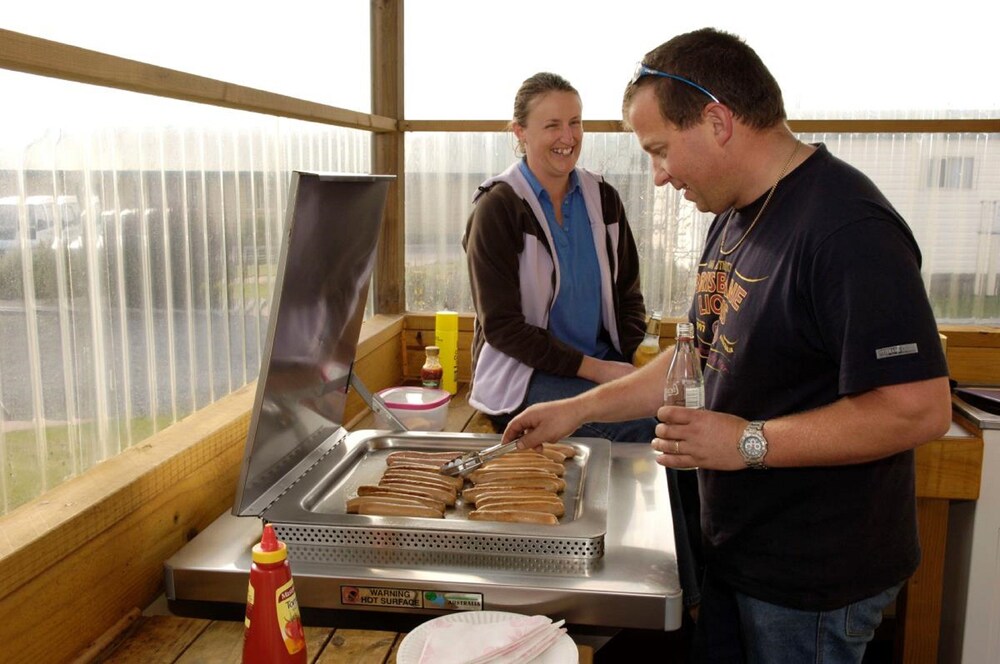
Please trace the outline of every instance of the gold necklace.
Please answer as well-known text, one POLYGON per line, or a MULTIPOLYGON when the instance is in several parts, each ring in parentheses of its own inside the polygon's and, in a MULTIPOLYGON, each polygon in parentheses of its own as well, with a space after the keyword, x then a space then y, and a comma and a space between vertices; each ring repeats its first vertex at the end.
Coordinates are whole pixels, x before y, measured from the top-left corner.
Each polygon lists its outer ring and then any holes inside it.
POLYGON ((728 250, 724 248, 727 235, 729 222, 732 218, 726 222, 723 232, 719 250, 722 255, 728 255, 735 251, 742 243, 753 229, 765 210, 779 183, 787 173, 788 169, 802 142, 796 140, 793 150, 775 182, 770 189, 764 202, 760 209, 745 232, 734 245, 728 250))

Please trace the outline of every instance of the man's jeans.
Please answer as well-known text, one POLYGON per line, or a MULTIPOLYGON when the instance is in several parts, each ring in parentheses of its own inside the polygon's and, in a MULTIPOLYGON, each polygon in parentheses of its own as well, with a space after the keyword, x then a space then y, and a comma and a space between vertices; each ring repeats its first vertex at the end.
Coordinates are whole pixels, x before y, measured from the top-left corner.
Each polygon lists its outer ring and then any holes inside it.
POLYGON ((698 662, 762 664, 860 664, 866 649, 882 619, 883 610, 897 595, 903 584, 899 584, 873 596, 834 610, 824 611, 808 611, 789 608, 765 602, 732 590, 712 577, 710 570, 702 586, 702 602, 696 632, 694 661, 698 662))

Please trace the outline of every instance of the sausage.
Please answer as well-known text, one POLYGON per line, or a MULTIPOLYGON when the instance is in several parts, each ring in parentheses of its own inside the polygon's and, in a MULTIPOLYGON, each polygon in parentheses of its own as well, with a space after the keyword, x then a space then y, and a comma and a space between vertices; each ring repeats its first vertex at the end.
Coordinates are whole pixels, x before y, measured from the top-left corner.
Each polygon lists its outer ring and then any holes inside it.
POLYGON ((482 485, 465 489, 462 493, 462 497, 464 501, 477 503, 484 498, 489 497, 553 497, 561 500, 556 492, 539 488, 500 487, 489 485, 482 485))
POLYGON ((396 513, 382 515, 421 516, 443 517, 443 511, 427 506, 412 498, 383 496, 359 496, 347 500, 346 509, 347 513, 370 514, 377 514, 372 509, 381 509, 390 507, 397 508, 406 508, 410 513, 396 513))
POLYGON ((556 443, 544 442, 542 445, 543 449, 555 450, 565 455, 566 458, 571 458, 576 456, 576 450, 572 445, 564 443, 556 443))
POLYGON ((399 466, 388 468, 382 476, 386 478, 392 477, 403 479, 410 479, 428 482, 452 490, 460 490, 464 484, 464 480, 460 477, 454 477, 442 475, 436 472, 431 472, 409 469, 399 466))
POLYGON ((505 498, 491 498, 477 502, 476 507, 477 511, 488 510, 508 510, 551 513, 557 517, 562 517, 566 511, 562 502, 556 498, 555 500, 541 499, 505 498))
POLYGON ((568 457, 568 455, 561 451, 556 449, 552 449, 541 446, 541 454, 550 460, 562 464, 568 457))
POLYGON ((566 487, 566 480, 549 473, 526 473, 522 472, 512 473, 501 473, 485 473, 476 477, 473 482, 476 486, 485 485, 500 485, 518 487, 533 487, 537 489, 546 489, 560 494, 566 487))
POLYGON ((359 506, 357 513, 361 515, 390 516, 422 517, 433 518, 443 518, 443 514, 432 508, 417 504, 412 505, 387 502, 374 500, 374 495, 371 502, 364 503, 359 506))
POLYGON ((493 482, 500 479, 513 478, 544 478, 555 479, 558 477, 554 474, 540 469, 529 469, 515 467, 508 469, 477 469, 468 474, 468 479, 474 484, 478 484, 486 482, 493 482))
POLYGON ((543 459, 540 461, 516 462, 496 462, 500 460, 492 460, 482 465, 478 470, 513 470, 517 469, 534 470, 538 470, 548 472, 558 476, 563 476, 565 472, 565 466, 560 464, 543 459))
POLYGON ((386 464, 389 469, 401 469, 421 471, 439 474, 440 470, 443 465, 436 462, 431 463, 419 461, 398 460, 392 464, 386 464))
POLYGON ((394 465, 402 463, 426 463, 442 465, 462 455, 462 451, 449 451, 435 452, 408 450, 401 451, 390 453, 386 458, 387 465, 394 465))
POLYGON ((406 480, 394 478, 384 478, 379 481, 379 486, 396 489, 406 489, 410 491, 417 492, 424 496, 440 500, 448 506, 453 506, 456 500, 456 492, 447 490, 431 485, 410 480, 406 480))
POLYGON ((357 489, 358 496, 381 496, 410 498, 430 507, 437 509, 443 513, 446 509, 446 505, 444 501, 428 497, 417 492, 413 492, 408 489, 369 485, 361 485, 357 489))
POLYGON ((554 496, 557 492, 553 489, 526 487, 521 487, 502 485, 482 484, 464 490, 462 493, 462 500, 468 503, 476 503, 484 497, 492 495, 497 496, 506 496, 513 495, 523 497, 546 495, 554 496))
POLYGON ((550 461, 561 463, 565 462, 566 455, 558 450, 549 449, 543 445, 532 448, 523 450, 515 450, 506 457, 513 457, 516 455, 521 455, 529 457, 534 456, 543 457, 550 461))
POLYGON ((485 476, 475 486, 502 486, 510 488, 540 488, 559 493, 564 491, 566 484, 563 479, 553 476, 527 476, 523 475, 519 476, 499 476, 485 476))
POLYGON ((481 510, 477 509, 468 513, 469 520, 510 522, 521 523, 528 523, 548 525, 554 525, 558 524, 558 520, 556 516, 548 513, 513 510, 481 510))

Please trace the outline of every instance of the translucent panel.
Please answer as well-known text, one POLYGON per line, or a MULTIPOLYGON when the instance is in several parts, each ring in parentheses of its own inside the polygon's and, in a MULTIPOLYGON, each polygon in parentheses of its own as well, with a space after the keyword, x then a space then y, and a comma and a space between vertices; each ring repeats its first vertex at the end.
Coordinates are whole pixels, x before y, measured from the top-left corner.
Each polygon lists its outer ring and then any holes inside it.
POLYGON ((47 100, 33 116, 19 113, 0 129, 0 358, 0 509, 6 511, 257 378, 267 327, 268 306, 281 240, 290 170, 370 172, 370 134, 0 71, 0 86, 15 99, 47 100))
POLYGON ((817 115, 887 113, 896 117, 942 117, 941 112, 971 118, 980 109, 1000 110, 1000 87, 988 82, 994 79, 988 63, 995 62, 995 22, 987 19, 982 0, 953 0, 943 11, 905 12, 899 3, 844 0, 791 23, 782 8, 734 0, 678 5, 657 0, 617 0, 613 3, 541 2, 534 0, 508 0, 499 11, 495 5, 464 0, 407 0, 405 18, 405 116, 409 119, 506 119, 511 117, 514 94, 522 80, 539 71, 553 71, 566 77, 580 90, 587 119, 618 119, 623 89, 643 55, 674 35, 709 25, 739 34, 756 50, 781 85, 790 117, 813 117, 817 115))
POLYGON ((62 0, 40 0, 28 3, 4 3, 3 28, 64 43, 211 78, 363 112, 370 112, 370 3, 366 0, 339 0, 335 2, 308 2, 283 5, 261 0, 244 0, 240 3, 181 0, 144 12, 137 12, 135 3, 122 0, 99 0, 87 3, 73 3, 62 0))
MULTIPOLYGON (((405 246, 407 310, 430 311, 445 308, 473 311, 467 268, 461 242, 476 189, 487 178, 507 168, 515 160, 512 136, 508 133, 483 134, 467 133, 407 133, 406 242, 405 246)), ((643 293, 649 309, 664 309, 669 316, 686 310, 690 300, 700 247, 711 218, 700 213, 671 188, 654 188, 648 161, 630 133, 587 133, 580 165, 602 173, 621 195, 642 262, 643 293)))
MULTIPOLYGON (((874 180, 914 230, 923 255, 923 275, 936 316, 941 323, 992 324, 1000 323, 1000 158, 993 134, 825 134, 800 136, 804 140, 825 143, 833 153, 860 168, 874 180)), ((477 186, 486 178, 505 169, 515 158, 510 134, 422 133, 407 135, 406 240, 407 309, 426 312, 448 306, 465 311, 473 310, 464 255, 460 244, 477 186)), ((710 216, 700 213, 671 187, 654 188, 648 162, 630 133, 587 133, 580 165, 601 172, 620 192, 640 253, 642 286, 648 309, 662 308, 666 316, 687 315, 698 261, 710 216)))

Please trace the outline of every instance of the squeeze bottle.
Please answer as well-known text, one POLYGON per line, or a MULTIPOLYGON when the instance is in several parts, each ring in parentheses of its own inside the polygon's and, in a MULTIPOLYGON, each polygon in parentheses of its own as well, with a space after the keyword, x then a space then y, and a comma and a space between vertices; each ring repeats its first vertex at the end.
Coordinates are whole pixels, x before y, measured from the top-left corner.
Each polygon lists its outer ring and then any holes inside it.
POLYGON ((245 621, 244 642, 242 658, 242 664, 306 664, 308 660, 303 629, 284 542, 278 540, 271 524, 264 524, 261 542, 253 546, 245 621))
POLYGON ((443 371, 440 388, 453 395, 457 392, 458 354, 458 313, 451 311, 438 311, 435 317, 435 345, 440 348, 439 357, 443 371))

